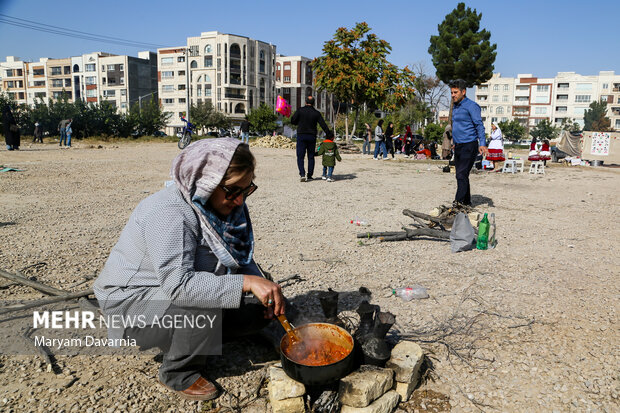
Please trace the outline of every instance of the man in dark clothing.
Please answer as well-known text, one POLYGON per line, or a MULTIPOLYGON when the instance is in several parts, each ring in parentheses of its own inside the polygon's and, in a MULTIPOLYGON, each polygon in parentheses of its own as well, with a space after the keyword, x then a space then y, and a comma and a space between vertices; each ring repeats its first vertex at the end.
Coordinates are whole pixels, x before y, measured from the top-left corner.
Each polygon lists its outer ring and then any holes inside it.
POLYGON ((320 112, 314 108, 315 98, 309 95, 306 99, 306 105, 295 112, 291 118, 291 123, 297 126, 297 142, 296 147, 297 161, 301 182, 311 181, 314 170, 315 162, 314 156, 316 148, 317 130, 317 122, 325 132, 328 137, 334 136, 323 118, 320 112), (308 160, 308 171, 307 176, 304 167, 304 156, 307 154, 308 160))
POLYGON ((249 144, 249 129, 251 125, 251 124, 246 116, 244 120, 240 123, 241 139, 242 143, 244 143, 249 144))
POLYGON ((15 119, 13 114, 8 104, 5 104, 2 115, 2 120, 4 128, 4 133, 6 146, 9 151, 15 150, 19 150, 20 142, 20 130, 15 119))
POLYGON ((479 105, 466 97, 466 82, 461 79, 450 82, 452 102, 453 100, 452 123, 452 136, 454 147, 454 159, 456 172, 457 186, 454 204, 471 205, 471 197, 469 179, 469 174, 475 161, 478 152, 483 155, 488 154, 486 143, 485 131, 481 116, 481 110, 479 105))

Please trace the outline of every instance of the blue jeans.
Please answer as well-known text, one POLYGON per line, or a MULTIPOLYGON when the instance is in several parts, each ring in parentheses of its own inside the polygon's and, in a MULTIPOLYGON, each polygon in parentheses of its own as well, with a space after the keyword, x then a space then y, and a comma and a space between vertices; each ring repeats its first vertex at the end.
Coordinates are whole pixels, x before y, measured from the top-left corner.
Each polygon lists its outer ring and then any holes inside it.
POLYGON ((377 158, 380 151, 383 155, 383 158, 386 159, 387 157, 387 152, 386 148, 385 141, 381 140, 383 141, 375 141, 375 146, 373 158, 377 158))
POLYGON ((60 131, 60 141, 59 146, 62 146, 64 141, 65 145, 66 143, 67 136, 66 134, 66 130, 65 128, 61 128, 60 131))
POLYGON ((304 165, 304 157, 307 156, 308 160, 308 172, 307 177, 312 178, 314 170, 315 162, 316 138, 315 136, 307 134, 301 134, 297 136, 296 152, 298 168, 300 177, 306 176, 304 165))
POLYGON ((66 146, 70 147, 71 145, 71 133, 66 133, 66 146))
POLYGON ((323 166, 323 173, 322 175, 323 177, 332 178, 332 175, 334 170, 334 166, 323 166))
POLYGON ((244 143, 249 144, 249 132, 242 132, 241 135, 241 142, 244 143))
POLYGON ((365 139, 363 143, 363 147, 362 148, 363 154, 371 154, 371 144, 370 140, 366 139, 365 139))

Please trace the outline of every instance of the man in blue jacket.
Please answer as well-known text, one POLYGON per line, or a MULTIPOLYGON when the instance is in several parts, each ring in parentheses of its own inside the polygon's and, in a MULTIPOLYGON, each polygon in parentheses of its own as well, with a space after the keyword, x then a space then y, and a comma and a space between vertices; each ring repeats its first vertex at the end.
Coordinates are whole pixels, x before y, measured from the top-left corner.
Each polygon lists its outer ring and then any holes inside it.
POLYGON ((465 80, 459 79, 450 82, 451 96, 453 102, 452 119, 452 134, 454 149, 454 159, 456 172, 457 188, 454 203, 456 204, 471 205, 471 196, 469 178, 469 174, 474 164, 477 154, 488 155, 486 143, 485 131, 481 116, 481 110, 479 105, 466 97, 466 90, 467 86, 465 80))
POLYGON ((297 126, 297 140, 296 149, 298 168, 301 182, 312 181, 315 163, 315 156, 317 133, 317 122, 329 137, 333 135, 323 118, 320 112, 314 108, 315 99, 311 96, 307 96, 305 106, 298 109, 291 118, 291 123, 297 126), (304 158, 307 154, 308 166, 307 177, 304 168, 304 158))

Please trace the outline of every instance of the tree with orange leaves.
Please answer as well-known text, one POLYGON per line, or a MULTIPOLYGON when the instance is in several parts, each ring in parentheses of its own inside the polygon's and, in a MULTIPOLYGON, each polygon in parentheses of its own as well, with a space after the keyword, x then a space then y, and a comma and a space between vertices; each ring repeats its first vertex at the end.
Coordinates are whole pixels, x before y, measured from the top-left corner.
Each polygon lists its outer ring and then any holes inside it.
POLYGON ((312 66, 315 72, 315 80, 317 88, 334 94, 338 101, 344 103, 355 111, 355 121, 350 135, 347 121, 345 127, 348 142, 355 130, 360 109, 365 105, 370 108, 380 108, 386 110, 394 110, 403 105, 414 96, 413 84, 415 77, 412 71, 406 67, 401 70, 395 65, 389 62, 387 58, 392 49, 389 43, 370 32, 370 28, 366 22, 358 23, 352 30, 342 27, 338 29, 331 40, 325 42, 323 49, 323 55, 314 59, 312 66))

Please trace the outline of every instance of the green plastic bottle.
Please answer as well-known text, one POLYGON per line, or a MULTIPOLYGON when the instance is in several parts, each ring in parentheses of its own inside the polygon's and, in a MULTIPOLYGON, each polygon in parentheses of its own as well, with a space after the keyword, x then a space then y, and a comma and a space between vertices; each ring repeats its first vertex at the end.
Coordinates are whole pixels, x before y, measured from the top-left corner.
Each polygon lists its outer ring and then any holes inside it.
POLYGON ((489 227, 490 227, 488 219, 488 215, 489 214, 485 213, 483 218, 478 226, 478 236, 476 248, 480 250, 486 250, 488 247, 489 227))

